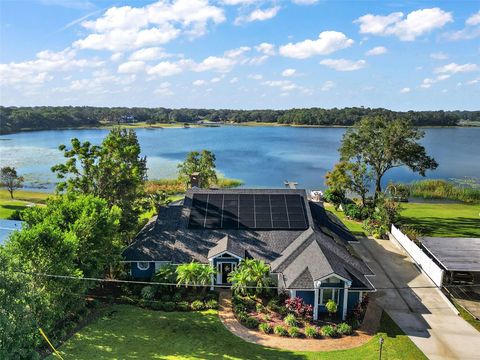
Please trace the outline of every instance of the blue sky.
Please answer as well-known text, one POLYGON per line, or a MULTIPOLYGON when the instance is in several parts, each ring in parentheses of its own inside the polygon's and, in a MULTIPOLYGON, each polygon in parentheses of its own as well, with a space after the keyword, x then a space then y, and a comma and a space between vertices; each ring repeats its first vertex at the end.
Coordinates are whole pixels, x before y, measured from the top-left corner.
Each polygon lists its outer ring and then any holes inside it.
POLYGON ((0 0, 0 104, 5 105, 70 105, 229 108, 244 109, 359 106, 384 107, 396 110, 480 109, 480 1, 349 1, 295 0, 290 1, 222 0, 103 1, 83 0, 0 0))

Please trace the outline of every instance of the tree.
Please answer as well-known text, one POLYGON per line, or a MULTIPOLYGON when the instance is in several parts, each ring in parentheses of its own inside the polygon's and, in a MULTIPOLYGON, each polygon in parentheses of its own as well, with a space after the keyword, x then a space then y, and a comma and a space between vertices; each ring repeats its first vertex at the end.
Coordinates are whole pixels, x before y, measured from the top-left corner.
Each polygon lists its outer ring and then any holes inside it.
POLYGON ((177 276, 177 285, 184 285, 187 287, 191 285, 196 286, 210 284, 212 276, 216 273, 215 269, 210 265, 203 264, 192 261, 192 262, 179 265, 176 270, 177 276))
POLYGON ((58 148, 64 152, 64 156, 68 159, 65 164, 55 165, 52 169, 62 181, 57 185, 57 190, 83 194, 91 194, 105 199, 110 206, 118 206, 121 210, 120 230, 127 240, 136 233, 139 215, 142 211, 141 201, 144 196, 144 183, 147 177, 146 158, 140 156, 140 147, 136 134, 133 130, 113 128, 100 146, 92 145, 88 142, 81 143, 77 138, 71 140, 72 148, 68 150, 64 144, 58 148))
POLYGON ((232 283, 232 289, 244 295, 248 293, 248 288, 255 287, 255 292, 260 293, 271 284, 270 277, 269 278, 270 269, 268 265, 263 261, 255 259, 242 259, 238 267, 228 275, 228 281, 232 283))
POLYGON ((353 162, 342 161, 336 164, 332 170, 326 174, 326 185, 331 188, 342 191, 348 190, 359 195, 360 195, 362 206, 365 206, 366 199, 370 186, 372 180, 372 176, 371 172, 367 170, 367 166, 358 160, 353 162))
POLYGON ((158 190, 154 192, 146 195, 143 201, 144 201, 144 207, 149 210, 155 211, 155 213, 159 213, 161 207, 164 206, 168 205, 171 201, 168 194, 164 191, 162 191, 158 190))
POLYGON ((2 187, 6 187, 9 192, 12 200, 14 198, 13 193, 16 189, 23 187, 23 183, 24 179, 23 177, 18 175, 16 169, 12 167, 7 166, 0 169, 0 184, 2 187))
POLYGON ((395 167, 405 166, 425 177, 425 171, 436 169, 438 165, 436 161, 427 155, 424 147, 417 142, 424 137, 424 132, 412 127, 411 123, 405 120, 389 120, 383 116, 368 117, 368 115, 355 125, 353 129, 347 130, 343 137, 340 152, 342 161, 348 161, 352 159, 357 159, 369 167, 373 171, 375 183, 374 203, 382 191, 381 184, 382 178, 387 171, 395 167))
POLYGON ((203 149, 201 153, 195 151, 188 153, 184 162, 178 165, 179 173, 179 177, 185 185, 190 185, 191 175, 194 173, 199 173, 199 187, 206 188, 215 183, 217 180, 215 160, 216 160, 215 155, 211 152, 203 149))

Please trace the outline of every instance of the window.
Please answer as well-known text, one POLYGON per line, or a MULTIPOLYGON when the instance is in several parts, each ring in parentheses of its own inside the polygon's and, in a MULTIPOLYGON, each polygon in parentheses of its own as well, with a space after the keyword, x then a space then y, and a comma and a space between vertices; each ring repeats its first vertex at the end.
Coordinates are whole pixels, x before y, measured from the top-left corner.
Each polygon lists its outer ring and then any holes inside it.
POLYGON ((325 305, 328 301, 332 299, 338 304, 339 302, 340 289, 330 288, 321 288, 319 294, 319 305, 325 305))
POLYGON ((137 262, 137 266, 139 270, 143 270, 144 271, 149 269, 150 263, 148 262, 137 262))

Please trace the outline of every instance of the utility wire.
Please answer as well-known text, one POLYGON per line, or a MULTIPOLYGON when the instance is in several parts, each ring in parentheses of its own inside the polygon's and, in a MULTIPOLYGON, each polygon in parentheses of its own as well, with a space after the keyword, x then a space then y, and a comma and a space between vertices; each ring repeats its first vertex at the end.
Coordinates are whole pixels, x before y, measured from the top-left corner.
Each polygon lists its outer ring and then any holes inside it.
MULTIPOLYGON (((127 284, 148 285, 173 286, 180 287, 180 286, 197 287, 231 288, 231 285, 205 284, 188 284, 165 282, 142 281, 136 280, 107 279, 103 278, 83 277, 77 277, 69 275, 60 275, 44 273, 30 272, 25 272, 16 270, 12 270, 12 272, 28 275, 52 278, 76 280, 109 283, 127 284)), ((392 290, 415 289, 427 289, 431 288, 433 289, 440 288, 434 285, 424 286, 382 287, 375 287, 376 290, 392 290)), ((480 287, 480 284, 466 284, 464 285, 449 285, 444 287, 449 288, 460 288, 469 287, 471 288, 480 287)), ((254 289, 278 289, 278 286, 246 286, 241 288, 254 289)))

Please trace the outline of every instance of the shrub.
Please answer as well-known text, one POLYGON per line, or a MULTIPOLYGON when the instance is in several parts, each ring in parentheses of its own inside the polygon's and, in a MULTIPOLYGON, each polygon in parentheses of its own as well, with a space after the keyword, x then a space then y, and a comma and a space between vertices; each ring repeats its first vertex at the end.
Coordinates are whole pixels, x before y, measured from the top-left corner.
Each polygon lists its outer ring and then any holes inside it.
POLYGON ((268 302, 267 307, 267 309, 271 310, 269 311, 277 312, 279 308, 279 301, 276 299, 272 299, 268 302))
POLYGON ((336 327, 336 331, 341 335, 348 335, 352 334, 352 326, 346 323, 341 323, 336 327))
POLYGON ((259 313, 263 312, 265 309, 266 308, 262 305, 264 304, 258 303, 256 303, 256 311, 259 313))
POLYGON ((323 198, 325 201, 334 205, 337 210, 338 206, 345 200, 345 193, 344 191, 336 190, 329 188, 324 191, 323 198))
POLYGON ((165 294, 161 296, 160 299, 163 302, 167 302, 172 300, 171 296, 167 294, 165 294))
POLYGON ((334 300, 330 299, 330 301, 329 299, 325 305, 325 307, 328 312, 331 316, 336 313, 338 309, 338 305, 337 304, 334 300))
POLYGON ((259 330, 264 333, 267 334, 268 334, 272 333, 273 329, 271 325, 267 323, 263 323, 259 324, 259 330))
POLYGON ((288 311, 295 314, 297 316, 303 318, 309 319, 312 317, 313 311, 313 307, 304 303, 303 299, 299 297, 294 297, 296 298, 290 298, 285 300, 285 305, 288 311))
POLYGON ((259 322, 256 318, 252 317, 247 317, 247 319, 245 321, 245 326, 251 329, 255 329, 258 328, 259 324, 259 322))
POLYGON ((162 310, 164 309, 163 305, 164 305, 162 302, 158 301, 151 301, 149 305, 150 309, 155 310, 162 310))
POLYGON ((292 314, 288 314, 284 319, 284 323, 289 326, 297 326, 297 321, 296 317, 292 314))
POLYGON ((162 307, 164 311, 168 311, 166 312, 173 311, 175 308, 175 303, 170 301, 166 301, 168 302, 164 302, 162 307))
POLYGON ((326 325, 322 327, 321 330, 322 335, 328 337, 335 337, 337 334, 336 330, 333 326, 329 325, 326 325))
POLYGON ((205 309, 205 305, 202 301, 198 300, 196 300, 192 302, 190 306, 192 310, 197 311, 205 309))
POLYGON ((241 311, 236 314, 238 319, 241 323, 245 323, 246 321, 249 317, 248 313, 244 312, 246 311, 241 311))
POLYGON ((358 220, 363 220, 367 218, 369 214, 368 209, 359 205, 355 204, 348 204, 343 207, 343 210, 346 217, 351 219, 358 220))
POLYGON ((178 302, 182 301, 182 295, 179 293, 175 293, 173 296, 172 300, 175 302, 178 302))
POLYGON ((218 301, 218 293, 216 292, 209 292, 205 295, 204 300, 206 301, 213 300, 218 301))
POLYGON ((288 336, 288 332, 283 326, 277 325, 274 329, 274 333, 281 336, 288 336))
POLYGON ((265 314, 264 317, 265 320, 267 321, 271 321, 271 316, 269 314, 265 314))
POLYGON ((185 301, 181 301, 176 304, 176 309, 179 311, 188 311, 190 308, 189 303, 185 301))
POLYGON ((154 298, 156 294, 157 290, 155 287, 151 286, 146 286, 142 288, 141 293, 142 298, 146 300, 150 300, 154 298))
POLYGON ((246 312, 247 310, 247 308, 242 304, 235 304, 234 303, 233 308, 234 313, 246 312))
POLYGON ((214 299, 210 299, 205 302, 205 308, 208 309, 217 309, 218 307, 218 301, 214 299))
POLYGON ((278 311, 281 316, 285 316, 289 313, 287 308, 284 306, 280 306, 278 309, 278 311))
POLYGON ((290 337, 295 338, 297 338, 301 336, 301 333, 298 327, 294 326, 292 327, 290 327, 288 331, 290 337))
POLYGON ((315 338, 319 335, 317 330, 316 327, 312 326, 307 326, 305 329, 305 336, 309 338, 315 338))

